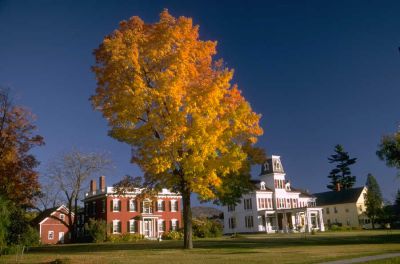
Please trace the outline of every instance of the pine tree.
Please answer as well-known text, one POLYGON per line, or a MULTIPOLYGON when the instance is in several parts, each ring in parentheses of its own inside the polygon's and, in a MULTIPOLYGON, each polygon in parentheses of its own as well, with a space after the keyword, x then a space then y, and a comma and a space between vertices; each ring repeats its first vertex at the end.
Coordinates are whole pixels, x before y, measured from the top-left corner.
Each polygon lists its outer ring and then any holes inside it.
POLYGON ((331 183, 326 188, 337 191, 340 191, 340 189, 348 189, 352 187, 356 181, 356 177, 352 175, 349 166, 354 164, 357 159, 355 158, 350 158, 348 153, 344 151, 344 148, 340 145, 335 145, 335 154, 331 155, 328 159, 330 163, 337 163, 336 168, 332 169, 328 177, 331 179, 331 183))
POLYGON ((381 215, 382 211, 382 206, 383 202, 382 200, 382 196, 379 185, 377 182, 375 178, 372 174, 368 174, 367 179, 366 185, 368 189, 365 202, 367 207, 366 212, 367 216, 371 219, 372 228, 374 229, 375 227, 376 219, 381 215))

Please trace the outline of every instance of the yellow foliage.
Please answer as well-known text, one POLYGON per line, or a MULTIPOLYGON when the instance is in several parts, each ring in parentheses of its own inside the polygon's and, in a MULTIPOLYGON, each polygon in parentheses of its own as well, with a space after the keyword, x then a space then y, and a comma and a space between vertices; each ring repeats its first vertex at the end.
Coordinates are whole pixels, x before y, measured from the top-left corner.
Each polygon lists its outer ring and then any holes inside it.
POLYGON ((192 19, 184 17, 174 18, 166 11, 162 11, 159 22, 152 24, 145 24, 139 17, 133 17, 120 23, 120 27, 104 39, 103 43, 95 50, 96 64, 93 68, 97 78, 97 85, 96 93, 91 99, 95 108, 101 111, 109 123, 111 136, 120 141, 130 144, 134 150, 133 159, 148 176, 169 187, 180 187, 183 182, 203 198, 213 198, 212 189, 219 186, 223 177, 229 173, 239 171, 247 155, 243 148, 248 143, 255 143, 263 131, 259 126, 260 115, 254 113, 236 85, 232 85, 233 71, 225 67, 222 60, 214 61, 213 58, 216 53, 216 42, 199 40, 199 27, 193 25, 192 19))

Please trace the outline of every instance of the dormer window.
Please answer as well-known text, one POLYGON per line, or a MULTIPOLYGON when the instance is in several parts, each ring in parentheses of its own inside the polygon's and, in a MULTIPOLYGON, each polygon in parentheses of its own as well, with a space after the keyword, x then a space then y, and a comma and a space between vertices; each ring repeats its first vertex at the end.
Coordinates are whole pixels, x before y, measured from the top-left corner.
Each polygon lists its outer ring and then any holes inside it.
POLYGON ((266 190, 265 184, 266 186, 265 182, 262 181, 260 184, 260 190, 266 190))
POLYGON ((275 169, 277 170, 281 170, 281 166, 279 162, 279 161, 276 160, 274 164, 275 165, 275 169))

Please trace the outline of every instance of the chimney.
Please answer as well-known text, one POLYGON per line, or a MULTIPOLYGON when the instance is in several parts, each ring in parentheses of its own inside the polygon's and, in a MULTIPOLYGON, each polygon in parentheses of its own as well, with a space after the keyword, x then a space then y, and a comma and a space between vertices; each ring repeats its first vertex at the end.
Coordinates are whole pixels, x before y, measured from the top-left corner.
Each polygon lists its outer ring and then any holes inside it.
POLYGON ((341 185, 338 181, 338 183, 336 183, 336 191, 339 192, 341 191, 341 185))
POLYGON ((90 183, 90 192, 92 193, 96 192, 96 181, 95 180, 91 180, 90 183))
POLYGON ((99 179, 99 188, 101 192, 105 192, 106 186, 105 180, 105 176, 100 176, 99 179))

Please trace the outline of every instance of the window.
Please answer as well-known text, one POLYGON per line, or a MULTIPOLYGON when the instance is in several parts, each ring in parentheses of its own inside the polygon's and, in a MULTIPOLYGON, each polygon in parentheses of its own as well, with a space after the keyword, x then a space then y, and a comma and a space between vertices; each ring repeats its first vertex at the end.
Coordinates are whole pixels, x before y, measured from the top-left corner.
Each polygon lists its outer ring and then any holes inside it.
POLYGON ((235 218, 231 217, 233 218, 228 218, 228 224, 230 229, 234 229, 236 226, 236 222, 235 218))
POLYGON ((158 228, 159 232, 163 232, 166 231, 165 221, 163 220, 158 220, 158 228))
POLYGON ((65 219, 65 215, 61 213, 60 216, 60 220, 64 221, 65 219))
POLYGON ((334 212, 335 214, 339 212, 338 211, 336 207, 334 207, 334 212))
POLYGON ((326 209, 326 214, 329 214, 330 213, 329 208, 328 206, 326 209))
POLYGON ((157 211, 165 211, 165 201, 159 200, 157 202, 157 211))
POLYGON ((120 204, 121 206, 120 200, 116 199, 113 199, 112 202, 112 211, 115 212, 120 212, 121 207, 120 204))
POLYGON ((252 228, 253 226, 253 216, 245 216, 245 224, 246 228, 252 228))
POLYGON ((106 201, 104 198, 102 201, 102 213, 105 213, 106 201))
POLYGON ((134 199, 129 199, 129 202, 128 207, 130 212, 135 212, 136 210, 136 200, 134 199))
POLYGON ((171 212, 175 212, 178 211, 178 201, 172 200, 170 201, 171 209, 170 207, 171 211, 171 212))
POLYGON ((129 223, 128 227, 129 229, 127 230, 131 233, 135 233, 136 231, 136 224, 134 219, 130 219, 132 220, 129 220, 128 225, 129 223))
POLYGON ((244 209, 247 210, 251 210, 252 208, 252 200, 250 199, 244 199, 244 209))
POLYGON ((350 226, 350 220, 348 218, 346 222, 347 226, 350 226))
POLYGON ((96 213, 96 203, 94 200, 92 203, 92 215, 95 215, 96 213))
POLYGON ((48 231, 48 240, 53 240, 54 238, 54 231, 48 231))
POLYGON ((150 200, 148 199, 147 199, 143 201, 143 213, 147 213, 148 214, 152 213, 152 204, 150 200))
POLYGON ((235 205, 228 205, 228 212, 236 211, 235 210, 235 205))
POLYGON ((348 207, 347 209, 346 207, 345 212, 348 213, 349 211, 348 207))
POLYGON ((113 220, 113 224, 112 228, 114 229, 112 229, 113 233, 121 233, 121 221, 119 220, 113 220))
POLYGON ((178 228, 178 221, 176 219, 172 219, 171 222, 171 229, 172 231, 176 231, 178 228))

